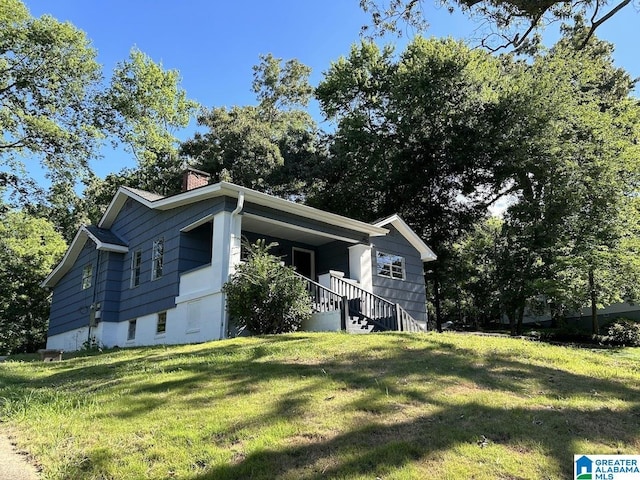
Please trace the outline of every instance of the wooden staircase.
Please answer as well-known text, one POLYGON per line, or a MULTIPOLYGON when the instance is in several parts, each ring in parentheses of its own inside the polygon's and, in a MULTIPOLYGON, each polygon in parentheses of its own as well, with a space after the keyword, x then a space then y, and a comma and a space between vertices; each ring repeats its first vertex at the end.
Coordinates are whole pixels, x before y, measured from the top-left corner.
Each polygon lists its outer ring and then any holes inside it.
POLYGON ((330 277, 330 289, 304 276, 297 274, 300 278, 304 280, 311 298, 314 311, 319 312, 340 311, 342 329, 350 333, 364 333, 388 331, 423 332, 427 330, 399 305, 365 290, 353 283, 332 275, 330 277))

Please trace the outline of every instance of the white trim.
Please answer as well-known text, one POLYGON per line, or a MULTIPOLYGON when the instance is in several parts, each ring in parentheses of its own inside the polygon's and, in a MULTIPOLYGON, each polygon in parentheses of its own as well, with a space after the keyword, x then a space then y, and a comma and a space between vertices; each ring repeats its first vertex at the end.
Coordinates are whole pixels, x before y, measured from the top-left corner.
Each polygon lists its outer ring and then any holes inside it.
POLYGON ((191 231, 200 226, 212 221, 214 217, 214 214, 210 214, 186 226, 181 229, 180 230, 181 233, 186 233, 191 231))
POLYGON ((310 270, 311 275, 310 278, 311 280, 315 281, 315 274, 316 276, 315 267, 315 251, 295 246, 292 246, 292 250, 291 265, 294 266, 294 254, 297 250, 299 252, 310 253, 310 263, 311 261, 310 270))
POLYGON ((423 262, 433 261, 437 259, 436 255, 412 229, 396 214, 374 224, 379 227, 382 227, 386 225, 391 224, 403 235, 420 254, 423 262))
POLYGON ((277 220, 255 214, 245 213, 242 216, 249 218, 257 219, 261 221, 282 227, 291 229, 324 237, 355 244, 358 243, 358 240, 324 232, 319 231, 277 220))
POLYGON ((96 244, 96 248, 99 250, 114 252, 119 253, 128 253, 128 247, 120 245, 105 243, 101 241, 94 235, 85 227, 83 225, 82 229, 86 231, 87 236, 96 244))
POLYGON ((377 276, 394 280, 399 280, 403 281, 406 280, 406 261, 404 256, 396 254, 389 253, 380 250, 376 250, 374 259, 375 271, 377 276), (385 275, 380 273, 380 264, 378 259, 380 255, 390 258, 394 257, 401 259, 400 271, 402 277, 394 276, 393 262, 385 263, 382 265, 389 265, 389 275, 385 275))
POLYGON ((63 258, 40 285, 43 287, 52 287, 63 276, 71 269, 85 245, 88 238, 96 245, 96 249, 106 251, 120 253, 127 253, 129 249, 125 246, 101 242, 83 225, 78 231, 67 250, 63 258))
POLYGON ((124 187, 120 187, 99 223, 100 228, 110 228, 127 198, 131 198, 151 209, 166 210, 193 203, 206 199, 224 196, 239 198, 242 193, 245 197, 245 202, 259 205, 337 226, 374 236, 379 236, 387 234, 388 230, 378 226, 314 208, 306 205, 296 203, 227 182, 221 182, 167 197, 161 197, 152 201, 145 198, 133 191, 124 187))
MULTIPOLYGON (((352 246, 348 247, 349 257, 349 267, 350 277, 358 282, 360 287, 369 293, 373 293, 373 278, 372 271, 373 267, 372 258, 372 245, 357 244, 352 246)), ((340 272, 343 278, 345 273, 340 272)))

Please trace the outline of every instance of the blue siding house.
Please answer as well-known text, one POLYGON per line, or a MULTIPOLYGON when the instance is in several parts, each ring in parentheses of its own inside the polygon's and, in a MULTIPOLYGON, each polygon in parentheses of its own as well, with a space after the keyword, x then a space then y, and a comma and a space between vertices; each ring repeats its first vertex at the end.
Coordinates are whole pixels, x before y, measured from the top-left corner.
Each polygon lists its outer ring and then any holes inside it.
POLYGON ((302 327, 309 330, 421 330, 426 328, 426 298, 422 263, 434 260, 436 256, 399 216, 395 216, 370 224, 278 198, 230 183, 222 182, 196 187, 168 198, 127 187, 120 188, 97 226, 85 226, 79 230, 64 257, 42 284, 53 291, 47 348, 71 351, 80 349, 87 340, 107 347, 162 344, 193 343, 225 338, 239 333, 229 321, 222 287, 241 260, 241 239, 255 240, 261 238, 278 243, 275 254, 294 267, 307 283, 315 311, 312 321, 302 327))

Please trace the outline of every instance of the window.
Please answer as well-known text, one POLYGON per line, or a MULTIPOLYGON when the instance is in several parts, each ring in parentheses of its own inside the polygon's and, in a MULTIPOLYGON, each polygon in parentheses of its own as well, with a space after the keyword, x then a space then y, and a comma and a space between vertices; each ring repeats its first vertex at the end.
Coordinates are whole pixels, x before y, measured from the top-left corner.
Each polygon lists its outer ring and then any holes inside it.
POLYGON ((166 332, 166 328, 167 314, 166 312, 159 312, 157 318, 157 325, 156 334, 162 334, 166 332))
POLYGON ((81 284, 83 290, 91 287, 92 283, 93 268, 91 264, 89 264, 84 267, 82 275, 82 280, 81 284))
POLYGON ((152 280, 160 278, 163 274, 163 266, 164 244, 164 240, 165 239, 161 238, 153 242, 152 261, 152 280))
POLYGON ((128 328, 127 340, 133 340, 135 339, 136 331, 136 326, 137 322, 136 319, 134 319, 129 321, 128 328))
POLYGON ((404 257, 381 252, 377 252, 377 274, 384 277, 403 280, 405 277, 405 264, 404 257))
POLYGON ((133 254, 131 262, 131 274, 130 287, 133 288, 139 286, 140 282, 141 262, 142 254, 142 250, 136 250, 133 254))

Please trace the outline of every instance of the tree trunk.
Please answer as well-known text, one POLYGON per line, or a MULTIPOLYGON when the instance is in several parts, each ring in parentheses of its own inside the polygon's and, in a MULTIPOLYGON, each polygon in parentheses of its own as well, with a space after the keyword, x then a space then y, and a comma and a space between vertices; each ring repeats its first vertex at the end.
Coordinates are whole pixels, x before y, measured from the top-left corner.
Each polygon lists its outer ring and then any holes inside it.
POLYGON ((523 319, 525 307, 524 303, 520 305, 517 311, 517 334, 522 336, 523 332, 523 319))
POLYGON ((440 295, 440 289, 439 276, 437 270, 437 266, 434 270, 433 282, 434 286, 434 304, 436 320, 436 329, 438 332, 442 332, 442 320, 441 316, 440 295))
POLYGON ((591 302, 591 312, 592 330, 592 334, 597 335, 599 334, 599 325, 597 311, 597 296, 594 277, 594 273, 593 268, 590 268, 588 275, 589 289, 590 296, 591 302))

